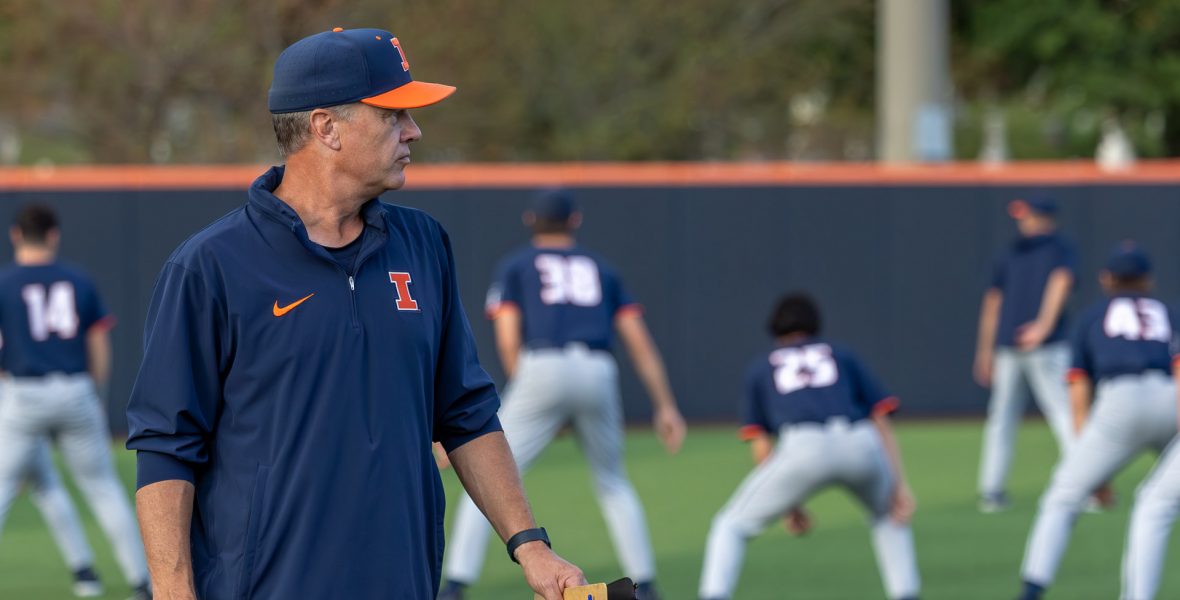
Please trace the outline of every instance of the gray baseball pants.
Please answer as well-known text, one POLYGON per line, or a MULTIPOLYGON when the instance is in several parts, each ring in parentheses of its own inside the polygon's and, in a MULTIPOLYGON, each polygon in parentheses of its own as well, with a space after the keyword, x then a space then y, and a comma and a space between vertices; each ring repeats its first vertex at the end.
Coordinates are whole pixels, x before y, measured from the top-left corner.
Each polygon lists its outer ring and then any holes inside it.
POLYGON ((1176 437, 1161 456, 1152 471, 1139 487, 1132 512, 1122 564, 1122 600, 1148 600, 1155 598, 1158 590, 1171 531, 1180 508, 1180 437, 1176 437))
POLYGON ((71 473, 112 545, 127 582, 137 586, 148 581, 148 571, 136 521, 125 490, 116 473, 112 462, 110 437, 93 380, 85 374, 10 379, 3 385, 5 397, 0 406, 0 526, 31 465, 44 458, 43 441, 52 434, 56 439, 71 473))
MULTIPOLYGON (((637 495, 626 474, 623 459, 623 423, 618 387, 617 365, 611 353, 573 346, 563 349, 532 350, 521 354, 515 376, 506 389, 499 416, 508 442, 521 473, 525 472, 565 425, 572 424, 578 444, 589 461, 598 501, 611 538, 625 575, 638 582, 652 580, 655 575, 654 559, 644 511, 637 495)), ((489 523, 465 493, 460 500, 447 549, 444 571, 446 579, 470 584, 479 579, 491 530, 489 523)))
POLYGON ((1005 347, 997 348, 994 356, 992 388, 984 434, 983 447, 978 486, 981 495, 997 495, 1005 492, 1011 463, 1017 430, 1024 413, 1030 390, 1058 442, 1059 454, 1063 455, 1073 439, 1072 421, 1066 379, 1070 351, 1066 343, 1054 343, 1027 352, 1005 347))
POLYGON ((850 424, 845 420, 834 420, 825 425, 801 424, 783 428, 773 454, 749 475, 714 519, 709 533, 699 591, 700 598, 730 598, 737 583, 747 541, 760 533, 771 523, 825 488, 835 485, 844 487, 867 509, 871 521, 872 543, 887 595, 891 598, 918 597, 920 584, 910 525, 896 523, 888 516, 894 481, 877 429, 869 420, 850 424))
POLYGON ((1143 374, 1119 376, 1099 383, 1090 417, 1079 437, 1054 470, 1050 485, 1040 500, 1040 506, 1026 548, 1022 571, 1023 579, 1046 587, 1053 582, 1061 559, 1066 549, 1075 519, 1091 494, 1141 453, 1152 450, 1161 451, 1177 433, 1177 416, 1175 389, 1170 377, 1160 372, 1148 372, 1143 374))

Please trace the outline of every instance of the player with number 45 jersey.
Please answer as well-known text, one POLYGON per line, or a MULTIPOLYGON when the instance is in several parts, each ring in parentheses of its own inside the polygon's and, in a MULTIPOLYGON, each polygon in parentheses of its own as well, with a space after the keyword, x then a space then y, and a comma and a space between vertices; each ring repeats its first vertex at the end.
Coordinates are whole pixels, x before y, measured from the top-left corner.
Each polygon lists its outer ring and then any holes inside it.
MULTIPOLYGON (((639 585, 635 596, 641 600, 658 598, 654 585, 655 565, 643 509, 624 468, 622 417, 618 387, 618 370, 611 352, 614 335, 618 334, 653 402, 655 431, 671 454, 679 450, 686 429, 666 376, 660 355, 651 339, 638 304, 634 302, 611 267, 576 243, 574 233, 582 218, 568 190, 549 190, 538 195, 523 220, 533 231, 532 244, 503 260, 488 295, 487 311, 494 324, 497 349, 508 380, 499 417, 515 459, 523 473, 564 426, 572 425, 578 444, 590 462, 600 506, 625 574, 639 585)), ((444 567, 446 582, 439 600, 458 600, 479 575, 491 528, 471 500, 464 495, 455 518, 444 567)))
MULTIPOLYGON (((1072 336, 1072 366, 1068 374, 1074 427, 1081 434, 1056 467, 1047 490, 1041 498, 1039 510, 1026 546, 1022 575, 1024 582, 1022 600, 1040 599, 1045 589, 1053 582, 1077 515, 1090 495, 1102 489, 1122 468, 1144 451, 1162 451, 1177 432, 1177 412, 1173 368, 1176 345, 1173 314, 1163 302, 1151 296, 1150 258, 1133 242, 1125 242, 1114 249, 1099 279, 1108 296, 1084 314, 1072 336)), ((1150 597, 1140 591, 1154 587, 1154 582, 1140 581, 1141 586, 1121 597, 1136 600, 1150 597)), ((1136 548, 1128 548, 1128 553, 1137 554, 1136 548)))
POLYGON ((902 463, 888 417, 899 405, 896 398, 884 390, 860 360, 849 352, 818 337, 821 327, 820 312, 807 295, 795 294, 780 299, 767 325, 777 347, 755 360, 746 377, 741 437, 750 443, 756 467, 714 519, 709 533, 700 587, 700 598, 707 600, 729 599, 734 593, 747 542, 780 516, 786 516, 787 531, 797 535, 810 530, 811 520, 802 507, 809 498, 830 486, 842 486, 858 499, 871 515, 873 545, 888 597, 894 600, 918 598, 920 584, 909 522, 915 502, 905 478, 902 463))

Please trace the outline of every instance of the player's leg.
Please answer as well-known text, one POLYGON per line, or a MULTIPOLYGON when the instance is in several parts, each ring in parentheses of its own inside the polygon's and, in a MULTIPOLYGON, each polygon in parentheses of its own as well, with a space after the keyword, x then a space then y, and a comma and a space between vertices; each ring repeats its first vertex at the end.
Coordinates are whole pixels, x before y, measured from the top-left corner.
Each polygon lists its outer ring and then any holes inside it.
POLYGON ((35 455, 37 445, 42 438, 41 430, 43 426, 38 404, 19 396, 11 384, 4 384, 0 389, 0 532, 1 534, 8 513, 26 478, 35 455))
MULTIPOLYGON (((524 473, 557 434, 568 419, 568 409, 563 405, 562 366, 555 353, 525 353, 519 360, 517 374, 505 390, 499 416, 504 432, 520 471, 524 473)), ((444 569, 445 584, 440 598, 461 598, 463 588, 476 582, 482 569, 492 530, 489 523, 467 494, 463 493, 458 501, 447 547, 444 569)))
POLYGON ((736 586, 748 540, 761 532, 774 520, 793 508, 801 505, 810 496, 830 481, 832 475, 828 460, 830 448, 822 429, 817 428, 795 428, 780 439, 772 455, 748 475, 727 503, 713 519, 707 541, 699 591, 700 598, 710 600, 730 598, 736 586))
POLYGON ((142 586, 148 582, 148 572, 139 530, 125 489, 114 468, 111 450, 111 441, 101 403, 90 380, 86 378, 72 378, 46 388, 48 392, 61 395, 52 401, 60 405, 59 444, 74 479, 111 544, 127 582, 133 586, 142 586))
POLYGON ((1150 600, 1156 595, 1172 528, 1180 508, 1180 436, 1161 457, 1151 473, 1139 487, 1131 516, 1122 565, 1122 600, 1150 600))
POLYGON ((87 541, 77 512, 54 466, 48 441, 43 439, 37 443, 28 472, 27 478, 32 500, 42 514, 57 545, 68 567, 76 575, 75 594, 86 597, 102 595, 102 587, 93 571, 94 559, 92 549, 87 541))
POLYGON ((639 498, 626 473, 623 457, 624 433, 618 386, 618 370, 613 358, 607 353, 575 353, 569 357, 576 367, 572 370, 579 396, 573 419, 577 439, 591 467, 598 501, 618 558, 625 575, 642 586, 649 586, 655 577, 654 555, 644 511, 639 498))
POLYGON ((1058 566, 1067 546, 1077 514, 1094 490, 1111 478, 1131 460, 1150 445, 1151 441, 1144 438, 1145 429, 1159 426, 1150 422, 1157 417, 1152 411, 1144 410, 1145 398, 1139 397, 1143 387, 1134 384, 1132 377, 1116 385, 1103 384, 1099 389, 1092 415, 1082 433, 1055 468, 1049 487, 1040 500, 1040 506, 1027 543, 1022 569, 1022 576, 1026 585, 1026 597, 1034 598, 1054 580, 1058 566))
POLYGON ((891 498, 895 481, 885 456, 879 436, 871 423, 861 423, 851 432, 849 442, 841 446, 841 456, 845 465, 843 477, 849 488, 870 514, 872 544, 885 590, 889 598, 898 600, 919 598, 920 581, 911 526, 907 523, 899 523, 890 518, 891 498))
POLYGON ((1063 343, 1055 343, 1030 352, 1026 358, 1026 375, 1037 403, 1056 439, 1060 455, 1064 454, 1075 437, 1073 427, 1072 414, 1066 381, 1070 349, 1063 343))
POLYGON ((979 480, 980 508, 987 513, 1006 508, 1006 487, 1016 433, 1027 399, 1027 387, 1021 367, 1019 354, 1011 349, 997 348, 995 352, 991 392, 984 431, 979 480))

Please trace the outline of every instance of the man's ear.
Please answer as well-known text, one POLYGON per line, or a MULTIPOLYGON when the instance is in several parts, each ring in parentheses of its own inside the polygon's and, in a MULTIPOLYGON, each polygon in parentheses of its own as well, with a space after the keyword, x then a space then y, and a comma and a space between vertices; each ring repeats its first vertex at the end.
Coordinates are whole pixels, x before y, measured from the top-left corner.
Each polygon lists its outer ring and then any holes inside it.
POLYGON ((579 229, 583 223, 583 216, 581 212, 574 211, 570 216, 567 221, 568 227, 570 231, 575 231, 579 229))
POLYGON ((14 225, 10 227, 9 233, 11 242, 14 247, 20 245, 23 241, 23 236, 21 233, 20 228, 14 225))
POLYGON ((531 210, 523 212, 521 218, 523 224, 527 227, 532 227, 536 220, 536 215, 531 210))
POLYGON ((341 150, 341 143, 339 133, 339 117, 331 111, 320 108, 312 111, 309 117, 309 131, 314 141, 332 150, 341 150))

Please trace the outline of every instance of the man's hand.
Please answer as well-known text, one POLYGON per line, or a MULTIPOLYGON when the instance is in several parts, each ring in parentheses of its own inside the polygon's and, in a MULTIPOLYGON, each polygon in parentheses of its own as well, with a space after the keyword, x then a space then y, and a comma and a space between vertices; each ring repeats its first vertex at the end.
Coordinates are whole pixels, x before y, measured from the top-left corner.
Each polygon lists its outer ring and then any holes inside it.
POLYGON ((433 445, 433 449, 437 467, 441 471, 450 467, 450 462, 449 457, 441 443, 435 442, 433 445))
POLYGON ((896 523, 901 524, 909 523, 916 509, 916 501, 907 483, 903 481, 894 486, 890 503, 890 516, 896 523))
POLYGON ((1016 339, 1019 349, 1026 351, 1033 350, 1041 346, 1051 333, 1051 326, 1043 324, 1038 320, 1024 324, 1016 330, 1016 339))
POLYGON ((675 406, 657 409, 653 418, 653 423, 657 434, 669 454, 675 454, 679 451, 686 436, 686 426, 683 417, 675 406))
POLYGON ((784 525, 787 532, 793 536, 801 536, 807 534, 812 527, 812 520, 809 514, 801 507, 791 510, 784 519, 784 525))
POLYGON ((973 372, 974 378, 977 384, 986 389, 990 388, 992 381, 994 358, 993 352, 989 349, 977 353, 973 368, 973 372))
POLYGON ((527 583, 535 592, 546 600, 563 600, 563 592, 566 588, 587 584, 585 578, 581 570, 558 556, 542 542, 534 541, 522 545, 516 549, 515 557, 523 569, 527 583))

